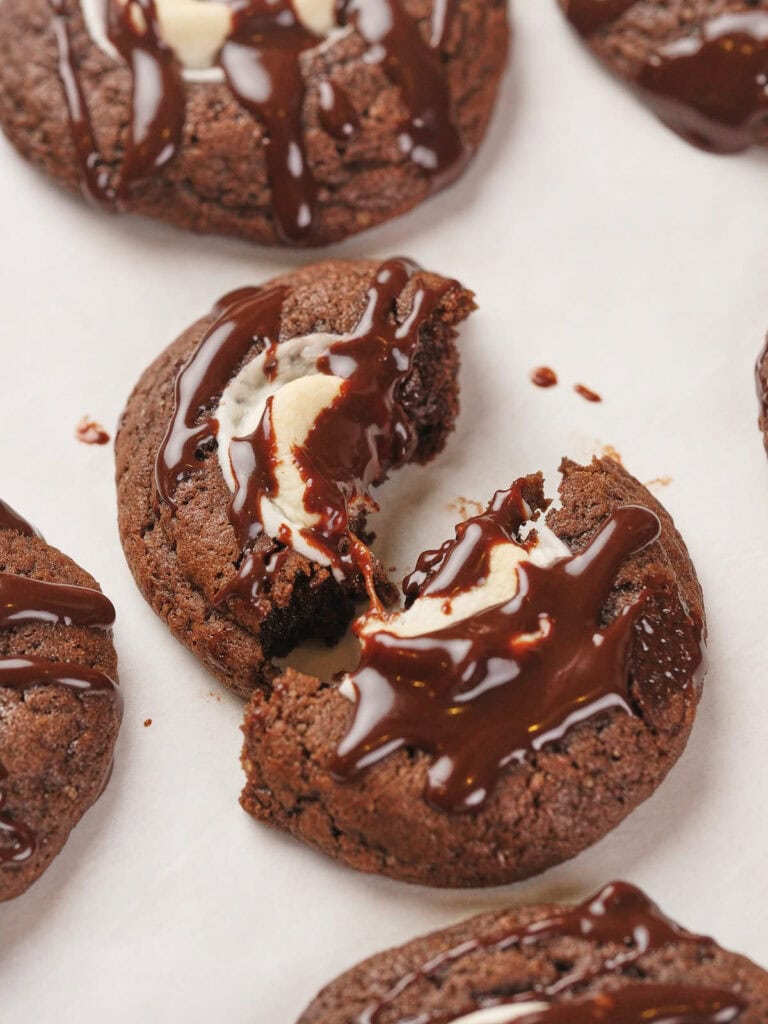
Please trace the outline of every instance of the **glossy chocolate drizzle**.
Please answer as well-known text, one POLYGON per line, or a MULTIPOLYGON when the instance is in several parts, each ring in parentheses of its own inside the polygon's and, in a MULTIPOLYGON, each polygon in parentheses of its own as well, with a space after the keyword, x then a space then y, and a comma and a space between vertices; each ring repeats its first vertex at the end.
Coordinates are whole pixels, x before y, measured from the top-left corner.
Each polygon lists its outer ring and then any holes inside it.
POLYGON ((681 984, 636 984, 602 993, 588 1000, 577 1000, 554 1004, 545 1010, 537 1011, 517 1019, 516 1024, 730 1024, 738 1019, 746 1007, 742 999, 732 991, 712 988, 702 988, 681 984))
MULTIPOLYGON (((277 233, 287 245, 324 241, 317 220, 318 186, 308 161, 304 137, 304 102, 307 95, 301 56, 323 41, 301 23, 291 0, 231 0, 232 29, 217 58, 235 98, 264 128, 264 152, 277 233)), ((50 0, 59 55, 59 72, 67 103, 71 133, 86 193, 97 201, 118 206, 130 198, 131 192, 170 162, 180 147, 185 119, 186 95, 182 69, 172 50, 163 42, 154 0, 105 0, 107 36, 132 73, 131 124, 126 150, 115 184, 100 153, 71 46, 64 0, 50 0)), ((417 21, 405 11, 401 0, 338 0, 336 11, 337 25, 352 25, 369 48, 367 59, 380 64, 385 74, 399 89, 406 116, 398 138, 405 158, 419 166, 435 190, 459 173, 469 153, 457 125, 442 56, 456 0, 435 0, 430 40, 426 40, 417 21)), ((341 146, 360 129, 360 119, 351 98, 336 84, 327 79, 320 83, 319 123, 341 146)))
POLYGON ((181 141, 185 117, 186 96, 181 68, 172 51, 163 41, 154 0, 132 0, 124 7, 114 0, 107 2, 107 37, 131 70, 132 78, 131 109, 131 125, 126 151, 122 162, 117 189, 121 198, 127 198, 135 185, 151 177, 174 157, 181 141))
MULTIPOLYGON (((317 525, 300 531, 316 548, 320 548, 341 575, 361 573, 373 599, 373 558, 366 546, 350 532, 349 505, 412 456, 417 440, 408 418, 398 400, 398 387, 410 373, 421 329, 453 282, 432 289, 424 285, 416 289, 410 311, 402 323, 396 316, 396 302, 418 268, 404 259, 394 259, 381 264, 369 289, 362 318, 350 334, 330 344, 317 361, 319 372, 339 377, 343 382, 338 398, 318 416, 296 461, 306 485, 304 506, 317 517, 317 525)), ((201 450, 216 437, 218 423, 209 414, 200 419, 201 408, 208 410, 250 351, 258 352, 278 344, 285 288, 244 289, 221 301, 218 317, 176 379, 174 412, 156 461, 157 496, 173 507, 173 492, 180 479, 200 465, 201 450)), ((274 472, 276 456, 269 401, 260 423, 250 435, 232 440, 229 455, 236 486, 228 512, 244 554, 236 579, 221 591, 218 601, 235 594, 255 599, 266 580, 280 568, 281 554, 291 543, 290 530, 265 549, 257 546, 265 535, 259 509, 261 496, 274 497, 277 489, 274 472)))
POLYGON ((520 485, 515 483, 511 488, 497 492, 483 513, 465 520, 456 527, 455 538, 447 541, 438 549, 423 552, 417 560, 416 568, 402 581, 406 607, 410 607, 418 597, 441 597, 449 599, 474 587, 484 584, 489 576, 492 553, 495 545, 514 542, 518 530, 530 518, 530 510, 524 500, 520 485))
MULTIPOLYGON (((621 975, 646 956, 673 944, 690 944, 710 948, 713 940, 689 933, 672 922, 636 887, 624 882, 613 882, 582 904, 560 910, 554 915, 511 930, 497 929, 477 938, 471 938, 443 952, 401 977, 390 990, 358 1015, 355 1024, 378 1024, 383 1014, 413 986, 441 976, 445 968, 475 954, 493 954, 512 949, 530 950, 535 954, 537 944, 562 938, 581 939, 593 946, 607 947, 602 966, 590 967, 587 958, 580 958, 563 970, 555 981, 516 993, 510 1005, 535 999, 557 997, 604 976, 621 975)), ((445 1024, 482 1006, 498 1005, 500 1001, 491 994, 485 999, 480 991, 475 996, 475 1003, 458 1014, 426 1014, 399 1020, 398 1024, 445 1024)), ((703 998, 709 992, 715 999, 726 998, 728 1007, 743 1009, 744 1005, 736 995, 703 989, 703 998)), ((684 1007, 691 996, 691 989, 683 986, 679 991, 684 1007)), ((601 1017, 554 1018, 582 1023, 601 1017)), ((672 1024, 701 1024, 697 1019, 677 1021, 672 1017, 672 1024)), ((531 1024, 550 1020, 545 1016, 531 1015, 531 1024)), ((568 1001, 552 1005, 573 1008, 576 1004, 568 1001)), ((603 1021, 612 1024, 618 1019, 609 1014, 603 1021)), ((723 1021, 734 1021, 736 1016, 724 1016, 723 1021)), ((632 985, 632 989, 656 987, 632 985)), ((711 1024, 705 1015, 702 1024, 711 1024)))
MULTIPOLYGON (((107 629, 113 624, 115 616, 113 605, 101 592, 88 588, 37 580, 6 572, 0 572, 0 629, 10 629, 34 623, 107 629)), ((0 657, 0 690, 7 688, 23 692, 40 685, 63 686, 81 693, 105 693, 121 707, 121 696, 114 682, 105 674, 87 665, 52 661, 34 657, 0 657)), ((4 811, 7 801, 4 784, 8 779, 8 772, 0 762, 0 837, 4 840, 0 847, 0 864, 22 864, 33 855, 37 847, 37 839, 33 830, 4 811)), ((14 529, 26 535, 34 535, 33 529, 2 502, 0 506, 0 527, 14 529)))
MULTIPOLYGON (((752 10, 721 14, 701 22, 679 38, 655 51, 634 76, 634 83, 662 121, 693 144, 713 152, 728 153, 739 151, 768 139, 768 11, 752 10)), ((633 4, 624 0, 571 0, 567 15, 582 35, 589 36, 622 14, 633 4)))
POLYGON ((174 394, 174 410, 165 436, 158 451, 155 466, 155 480, 158 497, 173 508, 175 487, 188 473, 200 467, 203 450, 215 440, 218 428, 217 420, 205 414, 220 395, 251 349, 257 353, 279 340, 283 304, 289 292, 285 287, 263 288, 242 288, 224 297, 214 309, 214 321, 176 378, 174 394))
MULTIPOLYGON (((330 768, 338 779, 348 779, 405 746, 422 750, 435 759, 428 773, 426 798, 438 808, 453 812, 473 810, 486 800, 506 767, 563 738, 574 725, 614 709, 633 715, 628 661, 635 625, 642 613, 646 592, 603 627, 601 616, 623 561, 658 538, 660 523, 653 512, 630 504, 614 510, 583 553, 560 560, 546 569, 524 560, 518 568, 518 590, 514 597, 429 633, 405 638, 383 628, 363 635, 360 665, 351 676, 358 694, 353 724, 338 748, 330 768)), ((458 577, 461 590, 466 590, 475 571, 483 576, 482 531, 477 545, 470 540, 479 527, 476 519, 471 528, 458 531, 456 541, 418 587, 406 580, 410 599, 435 589, 446 593, 444 580, 458 577)), ((494 508, 500 500, 498 494, 484 529, 492 540, 500 524, 494 508)), ((642 642, 655 642, 652 629, 642 642)))

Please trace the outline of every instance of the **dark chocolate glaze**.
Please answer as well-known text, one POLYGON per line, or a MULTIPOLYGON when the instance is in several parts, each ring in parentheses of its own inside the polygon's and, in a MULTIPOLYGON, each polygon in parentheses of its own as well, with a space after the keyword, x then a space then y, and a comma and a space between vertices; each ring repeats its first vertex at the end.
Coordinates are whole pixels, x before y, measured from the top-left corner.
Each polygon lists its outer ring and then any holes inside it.
POLYGON ((219 61, 237 101, 264 126, 266 135, 264 152, 271 189, 276 227, 284 243, 299 244, 313 236, 317 186, 307 159, 304 143, 303 115, 305 84, 300 59, 302 53, 318 45, 321 40, 304 27, 294 11, 292 0, 251 0, 235 13, 233 31, 221 50, 219 61))
MULTIPOLYGON (((629 657, 636 622, 642 617, 647 591, 603 628, 601 615, 623 561, 658 538, 661 525, 653 512, 631 505, 616 508, 582 554, 564 558, 546 569, 524 560, 518 568, 518 593, 511 599, 427 634, 405 639, 383 628, 364 636, 360 664, 351 677, 358 694, 353 724, 337 750, 330 769, 338 779, 348 779, 403 747, 418 748, 435 758, 427 776, 426 797, 436 807, 449 812, 471 811, 486 801, 506 767, 561 739, 577 724, 613 709, 633 715, 629 673, 629 657)), ((483 575, 486 563, 460 531, 450 549, 423 582, 418 593, 437 587, 442 594, 456 577, 465 591, 471 585, 472 569, 483 575)), ((701 660, 700 629, 691 623, 696 645, 681 685, 692 683, 701 660)), ((486 532, 491 544, 499 540, 493 511, 486 532)), ((652 629, 642 631, 646 647, 660 642, 652 629)))
POLYGON ((360 126, 358 114, 347 94, 329 79, 321 82, 319 86, 319 117, 324 130, 338 140, 344 141, 353 136, 360 126))
MULTIPOLYGON (((671 944, 689 943, 706 949, 712 945, 711 939, 689 933, 672 922, 636 887, 620 881, 611 883, 590 899, 579 905, 563 909, 551 916, 511 930, 500 929, 462 943, 439 954, 399 979, 387 993, 366 1008, 356 1019, 356 1024, 378 1024, 384 1014, 403 993, 417 983, 441 976, 441 969, 466 957, 483 952, 493 953, 515 948, 535 948, 539 941, 561 938, 582 939, 591 946, 608 947, 604 967, 589 967, 589 958, 580 958, 553 983, 516 994, 510 1004, 563 995, 596 978, 615 974, 619 977, 639 961, 671 944)), ((432 1014, 419 1017, 419 1024, 447 1024, 462 1015, 454 1013, 450 1016, 432 1014)), ((477 1003, 489 1005, 477 992, 475 1006, 466 1008, 465 1014, 477 1008, 477 1003)), ((729 996, 730 1004, 742 1008, 743 1004, 736 996, 729 996)), ((561 1004, 570 1008, 574 1004, 569 1001, 561 1004)), ((395 1024, 408 1024, 403 1019, 395 1024)), ((615 1019, 609 1016, 605 1024, 615 1019)))
POLYGON ((58 72, 63 90, 67 108, 70 135, 80 170, 81 190, 86 197, 96 203, 111 206, 115 201, 116 195, 111 183, 110 171, 103 161, 95 135, 78 68, 72 49, 64 0, 49 0, 52 12, 52 25, 58 52, 58 72))
POLYGON ((581 397, 591 403, 598 403, 602 402, 602 397, 596 392, 582 384, 576 384, 574 387, 574 391, 581 397))
POLYGON ((550 367, 542 366, 533 370, 530 378, 533 384, 542 388, 549 388, 557 385, 558 381, 557 374, 550 367))
POLYGON ((755 372, 757 394, 759 407, 759 416, 758 425, 763 432, 766 451, 768 453, 768 341, 767 341, 757 361, 755 372))
MULTIPOLYGON (((761 10, 722 13, 693 25, 684 35, 656 50, 634 75, 633 83, 663 122, 691 143, 712 152, 731 153, 768 141, 768 12, 761 10)), ((567 10, 569 19, 583 35, 589 37, 632 6, 633 0, 571 0, 567 10)))
MULTIPOLYGON (((414 297, 412 309, 402 324, 395 316, 396 301, 418 267, 403 259, 388 260, 378 270, 367 297, 366 306, 359 323, 349 335, 331 344, 316 363, 321 373, 334 375, 344 380, 340 395, 317 418, 300 452, 295 453, 296 462, 306 486, 304 503, 307 510, 318 517, 318 525, 300 530, 303 537, 325 554, 333 567, 346 577, 358 572, 364 577, 371 597, 375 602, 372 558, 367 548, 350 531, 349 506, 358 497, 370 498, 370 487, 383 481, 391 469, 403 464, 412 456, 417 441, 409 420, 397 398, 398 387, 410 373, 422 326, 454 283, 446 281, 438 290, 420 286, 414 297)), ((275 445, 272 428, 270 400, 258 428, 249 436, 231 442, 230 459, 237 486, 230 506, 230 518, 246 552, 264 531, 258 512, 261 498, 275 495, 275 445)), ((248 558, 239 574, 239 586, 255 597, 266 573, 273 573, 279 564, 262 558, 248 558)), ((288 545, 291 535, 281 538, 288 545)))
POLYGON ((742 999, 733 992, 722 989, 700 988, 679 984, 637 984, 602 993, 588 1000, 576 1000, 565 1003, 552 1004, 549 1008, 517 1018, 516 1024, 730 1024, 739 1018, 746 1005, 742 999))
POLYGON ((518 530, 530 516, 530 510, 523 499, 519 483, 509 489, 497 492, 486 510, 480 515, 467 519, 456 528, 454 539, 447 541, 438 549, 424 552, 418 557, 415 570, 402 581, 406 607, 410 607, 417 597, 443 597, 449 599, 475 586, 483 584, 488 576, 493 548, 498 544, 514 541, 518 530))
POLYGON ((107 34, 110 41, 132 71, 131 124, 126 151, 122 163, 117 187, 120 197, 127 198, 133 187, 151 177, 172 159, 180 145, 185 118, 186 97, 181 68, 171 49, 163 42, 154 0, 134 0, 125 6, 113 1, 107 3, 107 34))
POLYGON ((173 507, 173 495, 176 485, 186 474, 200 466, 199 453, 215 439, 218 427, 215 419, 200 415, 216 401, 250 350, 259 351, 279 339, 282 305, 289 291, 285 287, 267 288, 242 288, 224 297, 213 310, 215 319, 175 380, 174 412, 156 458, 155 475, 157 492, 160 499, 173 507))
POLYGON ((591 35, 615 21, 637 2, 637 0, 569 0, 566 11, 569 19, 580 33, 584 35, 591 35))
MULTIPOLYGON (((393 83, 399 87, 408 116, 401 128, 400 143, 406 155, 430 177, 433 188, 440 188, 460 172, 469 154, 456 122, 446 74, 439 52, 426 42, 417 22, 406 13, 400 0, 339 0, 338 6, 341 24, 352 24, 371 49, 371 60, 381 54, 382 68, 393 83)), ((438 5, 437 18, 433 20, 433 33, 438 35, 438 47, 444 41, 455 0, 445 0, 438 5)))
MULTIPOLYGON (((322 40, 303 26, 290 0, 231 0, 232 29, 217 58, 235 98, 264 128, 264 152, 277 234, 288 245, 323 242, 316 215, 318 187, 307 158, 304 136, 305 79, 301 64, 302 53, 318 46, 322 40)), ((171 49, 163 42, 154 0, 136 0, 124 5, 115 0, 105 0, 106 34, 132 73, 131 127, 125 153, 115 181, 100 155, 77 66, 71 49, 63 0, 50 0, 59 54, 59 73, 67 102, 71 134, 87 195, 114 206, 130 199, 130 193, 172 160, 182 141, 186 104, 183 70, 171 49)), ((381 64, 386 75, 399 87, 407 116, 399 133, 404 157, 417 165, 436 190, 459 174, 469 154, 455 120, 447 77, 440 54, 449 30, 456 0, 436 0, 429 40, 425 39, 418 22, 406 12, 400 0, 339 0, 336 11, 338 25, 352 24, 369 47, 369 59, 381 64)), ((319 120, 324 129, 341 143, 353 135, 361 123, 353 104, 337 85, 325 80, 320 89, 319 120)))
POLYGON ((112 626, 115 620, 115 609, 110 600, 99 591, 84 587, 49 582, 0 571, 0 630, 35 622, 42 622, 69 626, 73 625, 106 629, 112 626))
POLYGON ((0 498, 0 529, 8 529, 27 536, 39 536, 38 532, 32 525, 0 498))
POLYGON ((768 138, 768 11, 754 11, 720 15, 706 22, 696 31, 661 49, 655 59, 641 70, 637 83, 663 121, 689 141, 708 150, 727 153, 739 151, 768 138))

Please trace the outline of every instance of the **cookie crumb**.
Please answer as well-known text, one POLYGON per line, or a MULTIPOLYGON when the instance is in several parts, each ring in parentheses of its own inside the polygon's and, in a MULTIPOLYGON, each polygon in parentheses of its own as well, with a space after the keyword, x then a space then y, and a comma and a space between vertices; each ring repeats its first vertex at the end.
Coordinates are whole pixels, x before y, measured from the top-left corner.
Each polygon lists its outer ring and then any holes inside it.
POLYGON ((461 496, 459 496, 455 501, 448 503, 446 507, 449 511, 456 512, 462 520, 481 515, 485 506, 478 501, 461 496))
POLYGON ((673 477, 666 475, 654 478, 648 481, 644 486, 651 487, 655 486, 664 487, 668 487, 673 481, 673 477))
POLYGON ((82 443, 90 445, 104 445, 110 442, 110 435, 102 425, 85 415, 79 422, 75 429, 75 438, 82 443))
POLYGON ((591 389, 581 384, 574 384, 574 391, 587 401, 593 403, 599 403, 603 400, 601 396, 591 389))
POLYGON ((599 450, 601 457, 608 458, 616 462, 622 466, 624 465, 622 457, 619 451, 613 446, 609 444, 601 445, 599 450))
POLYGON ((147 728, 151 726, 153 721, 151 718, 147 718, 143 723, 145 728, 147 728))

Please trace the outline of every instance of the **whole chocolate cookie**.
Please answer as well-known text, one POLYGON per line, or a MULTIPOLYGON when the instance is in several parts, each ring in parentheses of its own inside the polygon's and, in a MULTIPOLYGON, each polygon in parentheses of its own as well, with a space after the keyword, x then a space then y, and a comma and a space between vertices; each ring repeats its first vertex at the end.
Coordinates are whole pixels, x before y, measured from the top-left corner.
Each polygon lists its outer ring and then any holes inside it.
POLYGON ((110 628, 114 620, 114 609, 90 575, 57 550, 49 546, 24 519, 0 501, 0 902, 20 895, 44 872, 86 810, 99 798, 108 780, 122 711, 110 628))
POLYGON ((768 94, 764 86, 768 75, 768 0, 558 0, 572 23, 592 49, 609 68, 629 83, 666 124, 690 142, 709 151, 727 153, 768 144, 768 94))
POLYGON ((616 881, 579 906, 539 905, 487 913, 376 956, 352 968, 323 990, 301 1017, 298 1024, 503 1024, 738 1024, 761 1024, 768 1019, 768 973, 741 956, 721 949, 712 939, 689 933, 670 920, 641 892, 629 884, 616 881))
POLYGON ((279 673, 271 661, 307 638, 337 641, 353 616, 355 600, 391 601, 397 594, 369 549, 365 515, 376 506, 369 490, 404 462, 427 462, 443 447, 458 412, 456 326, 474 309, 472 294, 459 285, 399 259, 382 263, 330 261, 290 273, 260 288, 245 288, 222 299, 213 312, 188 329, 146 371, 128 403, 116 441, 120 531, 128 562, 145 597, 173 631, 221 681, 245 697, 279 673))
POLYGON ((338 685, 288 669, 269 689, 255 693, 245 715, 243 761, 247 779, 240 802, 249 813, 357 869, 433 886, 496 885, 528 877, 573 856, 603 836, 655 790, 684 749, 700 697, 704 616, 701 592, 687 551, 669 516, 647 490, 615 462, 603 458, 584 468, 566 460, 562 465, 561 506, 548 512, 540 476, 531 476, 498 493, 485 513, 458 526, 455 539, 424 555, 405 582, 406 608, 400 612, 372 611, 353 625, 363 647, 359 667, 338 685))
POLYGON ((507 57, 509 35, 506 0, 248 0, 242 4, 213 0, 4 0, 0 8, 0 123, 20 153, 74 191, 80 191, 111 209, 150 215, 196 231, 232 234, 263 243, 317 245, 332 242, 405 212, 459 176, 484 136, 507 57))

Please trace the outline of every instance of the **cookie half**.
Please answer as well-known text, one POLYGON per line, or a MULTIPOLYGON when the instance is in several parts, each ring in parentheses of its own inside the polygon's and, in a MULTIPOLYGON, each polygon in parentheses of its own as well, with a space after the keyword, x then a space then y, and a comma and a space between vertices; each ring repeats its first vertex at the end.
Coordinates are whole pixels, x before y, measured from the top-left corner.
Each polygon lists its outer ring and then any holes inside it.
POLYGON ((21 154, 73 191, 80 191, 109 209, 150 215, 196 231, 230 234, 260 242, 299 245, 328 244, 407 211, 460 175, 485 134, 507 57, 509 35, 506 0, 254 0, 236 5, 218 0, 6 0, 0 8, 0 124, 21 154))
POLYGON ((86 810, 97 800, 108 782, 123 706, 117 686, 116 657, 111 638, 114 609, 91 576, 43 540, 25 520, 0 501, 0 902, 22 894, 46 869, 86 810))
POLYGON ((369 549, 366 516, 376 506, 371 491, 391 471, 408 462, 427 463, 444 445, 458 411, 456 327, 474 308, 473 296, 459 284, 398 258, 381 263, 330 261, 290 273, 259 288, 245 288, 228 296, 169 347, 144 374, 127 405, 116 442, 120 533, 128 562, 145 597, 172 630, 220 680, 244 697, 279 674, 272 661, 308 638, 338 641, 352 618, 356 599, 391 602, 397 594, 369 549))
POLYGON ((405 584, 406 608, 397 612, 373 611, 354 623, 362 644, 360 666, 339 685, 289 670, 253 698, 246 712, 242 761, 247 778, 240 802, 249 813, 355 868, 432 886, 492 886, 526 878, 577 854, 606 834, 657 788, 685 747, 701 692, 704 608, 694 568, 669 515, 643 486, 614 461, 603 459, 584 467, 566 460, 562 465, 561 506, 548 512, 540 475, 528 477, 496 495, 485 514, 459 526, 455 539, 424 555, 405 584))
POLYGON ((768 1017, 768 973, 745 958, 721 949, 712 939, 687 932, 664 915, 640 890, 626 883, 614 882, 578 906, 538 905, 484 914, 378 955, 354 967, 324 989, 302 1015, 298 1024, 496 1024, 679 1024, 762 1024, 768 1017))
POLYGON ((573 25, 608 68, 627 82, 667 125, 692 144, 713 152, 729 153, 768 143, 768 96, 765 85, 768 74, 768 2, 764 0, 558 0, 573 25))

